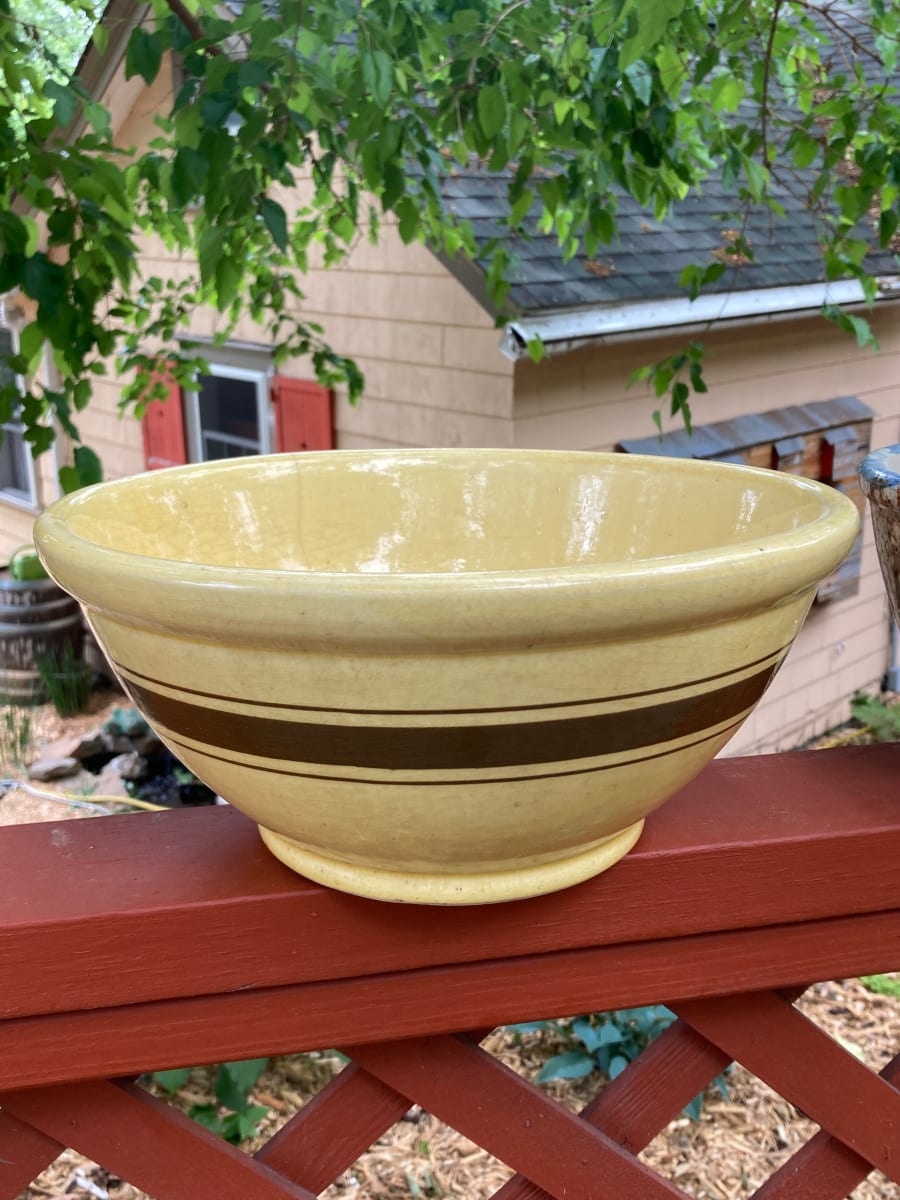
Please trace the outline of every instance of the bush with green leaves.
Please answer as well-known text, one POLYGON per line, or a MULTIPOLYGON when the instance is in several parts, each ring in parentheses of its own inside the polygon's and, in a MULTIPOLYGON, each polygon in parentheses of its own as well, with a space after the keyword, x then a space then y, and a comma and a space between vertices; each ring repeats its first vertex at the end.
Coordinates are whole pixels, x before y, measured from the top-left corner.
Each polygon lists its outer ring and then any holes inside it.
MULTIPOLYGON (((561 1041, 566 1048, 546 1061, 537 1077, 539 1084, 561 1079, 579 1079, 598 1072, 610 1080, 617 1078, 676 1018, 666 1006, 656 1005, 579 1016, 571 1020, 534 1022, 514 1025, 509 1027, 515 1034, 542 1033, 557 1042, 561 1041)), ((693 1119, 699 1119, 704 1097, 701 1092, 683 1110, 693 1119)), ((721 1075, 714 1081, 723 1095, 728 1096, 725 1078, 721 1075)))
POLYGON ((851 712, 855 720, 864 726, 874 740, 878 742, 894 742, 900 740, 900 706, 886 704, 880 697, 857 691, 851 701, 851 712))
MULTIPOLYGON (((216 1103, 193 1105, 188 1110, 189 1115, 210 1130, 236 1145, 254 1136, 259 1122, 268 1114, 269 1108, 250 1102, 251 1091, 270 1062, 267 1058, 222 1063, 214 1068, 214 1092, 216 1103)), ((193 1068, 179 1068, 152 1073, 151 1079, 168 1094, 173 1095, 189 1081, 193 1068)))

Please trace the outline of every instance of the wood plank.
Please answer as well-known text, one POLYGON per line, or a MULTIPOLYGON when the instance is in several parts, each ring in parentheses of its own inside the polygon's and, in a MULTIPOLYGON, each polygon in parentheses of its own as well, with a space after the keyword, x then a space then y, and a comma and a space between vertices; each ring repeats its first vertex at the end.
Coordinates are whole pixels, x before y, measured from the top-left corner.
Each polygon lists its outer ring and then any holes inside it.
MULTIPOLYGON (((870 1174, 871 1166, 867 1161, 824 1130, 820 1131, 774 1173, 755 1194, 753 1200, 842 1200, 870 1174)), ((882 1077, 896 1085, 900 1084, 900 1053, 881 1072, 882 1077)))
POLYGON ((21 1192, 41 1174, 64 1151, 65 1146, 5 1111, 0 1111, 0 1200, 17 1200, 21 1192))
POLYGON ((572 951, 324 983, 313 983, 80 1012, 0 1021, 0 1088, 32 1086, 72 1078, 91 1078, 339 1045, 498 1025, 547 1017, 684 999, 790 985, 799 977, 808 982, 900 968, 900 915, 899 911, 753 930, 572 951))
POLYGON ((770 991, 676 1004, 674 1011, 821 1126, 900 1184, 900 1092, 885 1079, 875 1074, 788 1002, 770 991))
POLYGON ((583 1121, 465 1038, 436 1037, 352 1047, 344 1052, 394 1088, 416 1099, 425 1109, 518 1170, 557 1200, 604 1200, 613 1195, 619 1200, 685 1200, 685 1194, 627 1153, 618 1144, 583 1121))
POLYGON ((160 1200, 231 1200, 316 1200, 311 1192, 284 1179, 183 1114, 134 1085, 98 1081, 0 1094, 0 1105, 47 1136, 73 1148, 160 1200))
MULTIPOLYGON (((581 1118, 604 1132, 634 1155, 643 1150, 714 1077, 734 1061, 680 1018, 667 1028, 616 1079, 609 1082, 581 1112, 581 1118)), ((547 1193, 518 1173, 495 1193, 493 1200, 546 1200, 547 1193)), ((801 994, 805 989, 797 986, 788 993, 792 1000, 801 994)))
POLYGON ((262 1147, 255 1157, 261 1162, 317 1194, 327 1187, 356 1161, 377 1139, 410 1109, 411 1101, 354 1063, 350 1063, 262 1147))
MULTIPOLYGON (((411 1106, 410 1099, 386 1085, 354 1063, 350 1063, 309 1101, 256 1153, 258 1159, 314 1192, 320 1192, 354 1163, 384 1132, 401 1119, 411 1106)), ((477 1031, 467 1035, 477 1043, 490 1033, 490 1029, 477 1031)))
POLYGON ((379 904, 330 891, 298 878, 265 852, 250 821, 234 810, 217 808, 4 829, 0 835, 0 890, 6 899, 0 919, 0 1018, 284 984, 435 965, 876 911, 898 895, 896 863, 900 857, 900 812, 892 792, 900 760, 900 745, 719 760, 651 819, 639 846, 609 872, 576 888, 540 899, 473 909, 440 909, 379 904), (201 980, 195 969, 198 958, 205 962, 201 980))

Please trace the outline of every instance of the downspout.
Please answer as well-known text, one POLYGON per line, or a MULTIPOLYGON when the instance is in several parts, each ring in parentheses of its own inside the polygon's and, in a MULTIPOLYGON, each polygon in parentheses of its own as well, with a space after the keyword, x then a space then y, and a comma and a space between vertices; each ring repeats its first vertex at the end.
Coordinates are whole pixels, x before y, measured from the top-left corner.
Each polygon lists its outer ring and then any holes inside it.
POLYGON ((890 656, 890 662, 884 678, 883 690, 896 693, 900 691, 900 631, 896 622, 891 619, 890 656))
MULTIPOLYGON (((44 501, 44 506, 51 501, 61 497, 62 493, 59 481, 59 473, 60 467, 58 439, 61 433, 57 424, 56 434, 50 446, 49 453, 53 475, 53 479, 50 485, 51 493, 44 501)), ((54 390, 58 384, 59 378, 57 369, 48 345, 45 344, 42 360, 42 370, 45 386, 54 390)))

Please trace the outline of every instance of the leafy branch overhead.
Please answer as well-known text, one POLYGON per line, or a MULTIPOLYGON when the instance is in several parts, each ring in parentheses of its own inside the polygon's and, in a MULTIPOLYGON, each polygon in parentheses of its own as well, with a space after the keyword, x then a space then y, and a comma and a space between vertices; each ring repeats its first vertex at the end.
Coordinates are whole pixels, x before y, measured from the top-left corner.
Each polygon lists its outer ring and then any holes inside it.
MULTIPOLYGON (((90 402, 94 378, 115 368, 130 375, 124 403, 140 411, 160 362, 184 380, 195 367, 178 341, 198 305, 215 306, 223 340, 245 313, 258 321, 275 348, 276 361, 308 353, 323 380, 344 380, 355 399, 363 384, 355 365, 330 350, 323 330, 303 318, 303 273, 310 264, 337 264, 360 236, 377 237, 382 221, 395 221, 403 241, 423 240, 446 255, 477 254, 472 231, 444 201, 444 184, 456 166, 480 162, 508 192, 510 233, 552 232, 566 257, 582 250, 592 257, 615 238, 617 199, 628 194, 657 219, 716 176, 734 193, 736 235, 714 259, 686 270, 682 285, 693 295, 753 256, 740 216, 756 205, 783 216, 772 191, 787 188, 816 216, 824 279, 858 278, 871 302, 877 286, 865 269, 870 245, 894 248, 900 210, 900 110, 894 85, 900 8, 888 0, 839 5, 830 0, 506 0, 337 0, 314 6, 295 0, 250 0, 232 12, 217 0, 152 0, 148 19, 129 34, 125 74, 151 85, 163 77, 172 100, 149 145, 116 145, 110 112, 50 52, 25 16, 25 0, 0 1, 0 293, 20 294, 26 321, 12 368, 31 382, 21 414, 36 453, 49 447, 55 420, 77 444, 78 413, 90 402), (183 263, 197 265, 172 279, 154 275, 140 260, 141 239, 152 232, 183 263)), ((658 364, 651 382, 682 411, 703 373, 693 346, 678 363, 658 364)), ((509 237, 476 248, 490 295, 501 317, 515 260, 509 237)), ((94 30, 92 54, 107 54, 113 30, 101 22, 94 30)), ((94 0, 55 0, 56 7, 91 18, 94 0)), ((863 339, 866 322, 835 310, 828 315, 863 339)), ((0 388, 0 423, 10 418, 17 388, 0 388)))

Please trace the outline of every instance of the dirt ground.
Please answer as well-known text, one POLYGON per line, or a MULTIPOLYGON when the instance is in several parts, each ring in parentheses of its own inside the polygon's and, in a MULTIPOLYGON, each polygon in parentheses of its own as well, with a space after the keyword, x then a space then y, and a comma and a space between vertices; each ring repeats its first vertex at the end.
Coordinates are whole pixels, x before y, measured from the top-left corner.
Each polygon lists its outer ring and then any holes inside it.
MULTIPOLYGON (((727 1074, 728 1099, 711 1085, 698 1121, 682 1115, 660 1134, 640 1157, 696 1200, 739 1200, 749 1196, 778 1166, 815 1133, 817 1127, 745 1070, 735 1066, 727 1074)), ((323 1195, 328 1200, 420 1200, 443 1197, 487 1200, 511 1172, 475 1144, 415 1107, 323 1195)), ((900 1047, 900 998, 872 993, 855 979, 814 985, 798 1005, 814 1021, 875 1070, 880 1069, 900 1047)), ((337 1056, 324 1052, 273 1060, 255 1088, 251 1099, 267 1110, 256 1141, 244 1144, 249 1151, 264 1141, 323 1086, 344 1065, 337 1056)), ((143 1200, 144 1194, 69 1150, 18 1198, 32 1200, 64 1196, 82 1200, 143 1200)), ((534 1079, 543 1062, 558 1049, 546 1034, 519 1037, 502 1028, 491 1035, 485 1046, 523 1076, 534 1079)), ((114 707, 126 703, 118 692, 95 693, 88 714, 62 722, 48 705, 33 711, 33 735, 36 746, 63 735, 96 728, 114 707)), ((73 807, 16 791, 0 792, 0 825, 63 818, 88 819, 95 815, 90 808, 73 807)), ((599 1076, 547 1085, 548 1092, 572 1110, 582 1107, 603 1083, 599 1076)), ((198 1067, 172 1100, 185 1109, 212 1101, 212 1071, 198 1067)), ((876 1172, 852 1193, 852 1200, 898 1200, 898 1187, 876 1172)), ((842 731, 825 742, 856 740, 852 731, 842 731)), ((10 764, 0 764, 4 778, 17 773, 10 764)))

